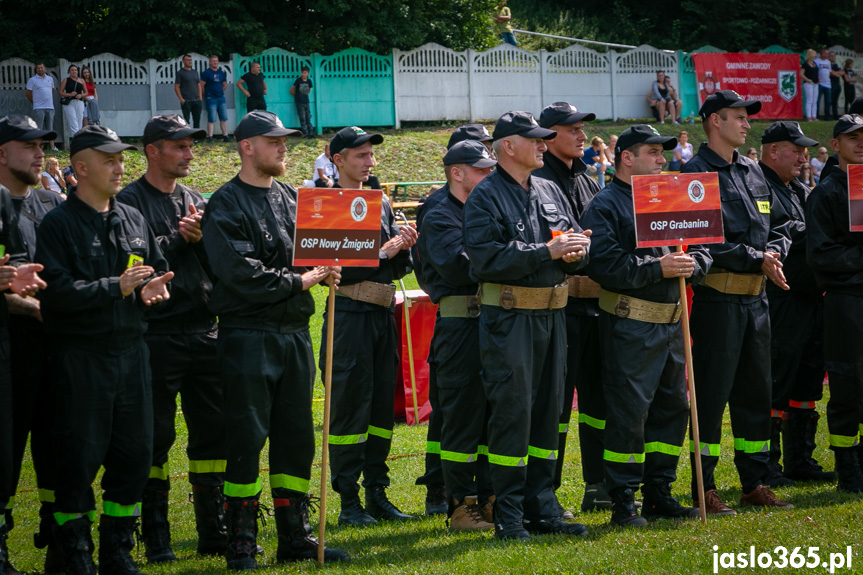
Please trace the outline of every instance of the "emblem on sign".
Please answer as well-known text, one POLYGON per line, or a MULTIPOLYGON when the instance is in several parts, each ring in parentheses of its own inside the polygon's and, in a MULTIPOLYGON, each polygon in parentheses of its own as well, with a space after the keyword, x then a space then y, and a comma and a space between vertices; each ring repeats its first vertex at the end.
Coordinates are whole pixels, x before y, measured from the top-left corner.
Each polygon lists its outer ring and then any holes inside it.
POLYGON ((691 200, 695 203, 700 203, 704 199, 705 195, 705 190, 703 184, 697 180, 693 180, 688 187, 688 195, 691 200))
POLYGON ((321 211, 322 207, 322 198, 314 198, 313 205, 313 210, 317 212, 321 211))
POLYGON ((650 195, 655 198, 658 194, 658 184, 650 184, 650 195))
POLYGON ((778 91, 780 96, 787 102, 791 102, 797 95, 797 71, 780 70, 778 73, 778 91))
POLYGON ((362 197, 356 197, 353 201, 351 205, 351 215, 354 220, 358 222, 363 221, 367 215, 368 209, 365 199, 362 197))

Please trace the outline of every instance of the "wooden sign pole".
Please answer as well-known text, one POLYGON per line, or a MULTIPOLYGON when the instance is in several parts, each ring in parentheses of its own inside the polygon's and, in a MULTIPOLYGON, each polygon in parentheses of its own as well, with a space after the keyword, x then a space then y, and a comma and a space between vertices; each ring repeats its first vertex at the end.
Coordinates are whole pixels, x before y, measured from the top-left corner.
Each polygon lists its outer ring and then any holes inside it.
MULTIPOLYGON (((688 301, 685 278, 679 276, 680 293, 682 309, 682 321, 686 367, 688 378, 688 385, 690 404, 692 434, 695 447, 695 458, 694 456, 698 499, 700 503, 699 507, 701 522, 706 524, 706 508, 704 492, 704 486, 700 448, 700 438, 698 421, 694 372, 691 343, 688 301)), ((683 252, 683 245, 677 245, 677 252, 683 252)))
POLYGON ((327 501, 328 448, 330 421, 330 415, 332 380, 332 366, 334 327, 334 309, 336 288, 331 276, 329 282, 329 291, 327 303, 327 323, 326 356, 324 379, 325 390, 323 423, 322 428, 322 459, 321 470, 318 545, 318 566, 323 568, 324 562, 327 501))

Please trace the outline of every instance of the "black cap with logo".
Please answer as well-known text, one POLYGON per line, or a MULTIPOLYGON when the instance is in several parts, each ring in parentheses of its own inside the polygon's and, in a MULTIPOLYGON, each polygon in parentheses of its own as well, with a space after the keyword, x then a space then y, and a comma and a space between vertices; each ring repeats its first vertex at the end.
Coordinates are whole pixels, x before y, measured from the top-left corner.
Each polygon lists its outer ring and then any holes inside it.
POLYGON ((129 144, 123 143, 114 131, 103 126, 97 125, 88 125, 75 134, 70 143, 70 155, 72 156, 86 149, 94 149, 101 152, 110 153, 116 153, 128 150, 137 150, 138 148, 129 144))
POLYGON ((498 119, 493 132, 493 139, 498 140, 510 136, 517 135, 528 138, 550 139, 556 137, 556 132, 542 127, 538 124, 531 113, 522 111, 511 111, 504 114, 498 119))
POLYGON ((145 127, 143 137, 143 145, 147 145, 160 140, 177 140, 189 137, 196 139, 203 139, 207 133, 205 130, 191 127, 182 116, 175 114, 168 114, 154 116, 150 119, 145 127))
POLYGON ((40 138, 44 139, 53 140, 57 139, 58 135, 55 131, 41 130, 34 120, 28 116, 19 114, 11 114, 0 119, 0 145, 4 144, 10 141, 27 141, 40 138))
POLYGON ((661 144, 664 150, 670 150, 675 148, 678 142, 677 138, 669 136, 662 136, 656 129, 649 125, 643 124, 639 124, 630 127, 622 132, 619 136, 615 148, 615 154, 619 154, 637 144, 661 144))
POLYGON ((863 129, 863 116, 855 114, 847 114, 840 117, 836 123, 833 130, 833 137, 835 138, 841 134, 847 134, 858 130, 863 129))
POLYGON ((819 145, 818 142, 805 136, 798 122, 785 120, 787 121, 777 121, 772 124, 766 129, 761 138, 761 143, 764 144, 787 141, 799 146, 810 147, 819 145))
POLYGON ((478 168, 488 168, 497 164, 497 161, 492 158, 486 146, 481 142, 474 140, 466 140, 457 143, 450 148, 443 159, 443 164, 446 166, 457 164, 464 164, 478 168))
POLYGON ((749 115, 757 114, 761 110, 762 106, 761 102, 757 100, 745 100, 733 90, 720 90, 709 96, 703 103, 699 112, 699 116, 704 120, 709 117, 712 113, 716 113, 725 108, 733 108, 744 107, 749 115))
POLYGON ((291 137, 302 137, 302 131, 285 128, 278 116, 272 112, 261 110, 255 110, 245 115, 235 129, 234 136, 238 142, 255 136, 278 137, 288 136, 291 137))
POLYGON ((597 117, 592 113, 579 112, 575 106, 566 102, 555 102, 544 108, 540 114, 539 125, 545 128, 550 128, 556 125, 566 126, 585 121, 593 121, 597 117))
POLYGON ((447 145, 447 149, 452 148, 454 144, 462 141, 471 140, 482 142, 491 142, 493 139, 484 125, 475 123, 460 126, 452 133, 447 145))
POLYGON ((330 152, 332 156, 341 152, 345 149, 356 148, 370 141, 374 145, 380 145, 383 141, 383 136, 377 133, 367 134, 363 129, 356 126, 351 126, 339 130, 330 142, 330 152))

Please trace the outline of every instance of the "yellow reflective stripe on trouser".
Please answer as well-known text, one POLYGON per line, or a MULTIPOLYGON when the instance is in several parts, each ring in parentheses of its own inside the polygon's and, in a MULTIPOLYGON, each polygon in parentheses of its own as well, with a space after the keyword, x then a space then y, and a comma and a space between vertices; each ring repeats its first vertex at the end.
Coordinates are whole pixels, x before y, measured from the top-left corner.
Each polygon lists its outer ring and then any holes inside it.
POLYGON ((523 467, 527 465, 527 455, 521 457, 505 456, 488 453, 488 457, 489 463, 503 466, 516 467, 523 467))
POLYGON ((654 442, 645 443, 645 453, 661 453, 677 457, 679 456, 683 446, 678 446, 656 441, 654 442))
POLYGON ((440 450, 440 456, 442 460, 450 461, 460 463, 471 463, 476 461, 477 453, 463 453, 444 450, 440 450))
POLYGON ((488 457, 489 453, 488 446, 486 445, 478 445, 477 448, 477 454, 480 455, 484 455, 488 457))
POLYGON ((310 480, 284 474, 270 474, 270 482, 271 488, 282 488, 304 493, 308 493, 310 480))
POLYGON ((559 423, 559 433, 568 433, 568 423, 559 423))
POLYGON ((579 413, 578 420, 579 424, 583 423, 589 426, 600 430, 604 430, 606 425, 606 421, 594 418, 588 415, 583 413, 579 413))
MULTIPOLYGON (((700 456, 710 456, 719 457, 720 453, 720 444, 711 444, 703 442, 700 442, 700 456)), ((695 452, 694 446, 694 442, 690 439, 690 454, 695 452)))
POLYGON ((103 501, 103 515, 115 517, 137 517, 141 515, 141 503, 139 502, 128 505, 124 505, 109 501, 103 501))
POLYGON ((426 454, 440 454, 441 452, 440 442, 431 441, 427 441, 426 446, 426 454))
POLYGON ((370 425, 368 431, 368 435, 372 435, 380 437, 384 439, 392 439, 393 434, 393 430, 389 430, 382 428, 370 425))
POLYGON ((858 442, 858 436, 846 436, 831 434, 829 434, 829 443, 831 447, 847 448, 855 446, 858 442))
POLYGON ((58 526, 62 526, 67 522, 83 517, 87 517, 91 523, 95 521, 95 510, 92 510, 85 513, 69 513, 55 512, 53 515, 58 526))
POLYGON ((556 460, 558 454, 557 450, 550 450, 539 448, 533 446, 529 446, 528 451, 528 455, 531 457, 535 457, 540 459, 549 460, 556 460))
POLYGON ((151 466, 148 477, 151 479, 155 479, 166 480, 168 479, 167 471, 165 467, 161 467, 151 466))
POLYGON ((735 450, 742 451, 745 453, 768 453, 770 450, 770 440, 758 441, 749 441, 742 438, 734 438, 734 446, 735 450))
POLYGON ((254 484, 236 484, 226 481, 224 484, 224 495, 230 497, 253 497, 261 492, 262 486, 260 477, 259 476, 254 484))
POLYGON ((606 461, 618 463, 644 463, 645 459, 645 453, 618 453, 605 449, 603 453, 603 459, 606 461))
POLYGON ((366 434, 348 435, 329 435, 329 443, 336 445, 350 445, 363 443, 367 441, 367 432, 366 434))
POLYGON ((189 460, 189 469, 191 473, 223 473, 226 469, 226 460, 189 460))
POLYGON ((55 503, 55 494, 54 490, 42 489, 38 489, 38 494, 40 502, 47 503, 55 503))

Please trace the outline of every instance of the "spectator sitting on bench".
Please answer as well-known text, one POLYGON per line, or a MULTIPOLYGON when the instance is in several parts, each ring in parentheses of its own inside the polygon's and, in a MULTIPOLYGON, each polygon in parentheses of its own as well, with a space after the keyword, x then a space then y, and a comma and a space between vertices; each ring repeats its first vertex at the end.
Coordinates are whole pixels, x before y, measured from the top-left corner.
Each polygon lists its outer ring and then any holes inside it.
POLYGON ((655 117, 661 124, 665 124, 665 118, 669 117, 674 124, 679 124, 679 116, 681 109, 682 102, 678 100, 674 89, 669 79, 665 75, 663 70, 657 71, 657 79, 653 83, 647 98, 648 102, 651 107, 655 117))

